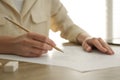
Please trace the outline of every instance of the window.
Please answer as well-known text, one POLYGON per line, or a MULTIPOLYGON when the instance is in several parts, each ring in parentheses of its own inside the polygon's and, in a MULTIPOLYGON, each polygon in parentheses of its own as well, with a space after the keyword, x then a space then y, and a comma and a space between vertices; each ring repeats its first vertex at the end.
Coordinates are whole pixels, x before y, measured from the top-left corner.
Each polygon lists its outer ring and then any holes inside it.
POLYGON ((113 38, 120 38, 120 0, 113 0, 113 38))

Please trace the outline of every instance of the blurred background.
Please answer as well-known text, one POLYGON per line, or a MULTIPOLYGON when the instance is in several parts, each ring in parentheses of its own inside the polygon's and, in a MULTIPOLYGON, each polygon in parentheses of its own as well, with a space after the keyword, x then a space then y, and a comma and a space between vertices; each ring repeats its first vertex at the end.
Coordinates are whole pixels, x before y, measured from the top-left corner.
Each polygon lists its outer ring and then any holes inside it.
MULTIPOLYGON (((116 38, 120 38, 120 0, 60 0, 66 8, 68 12, 68 14, 71 18, 75 24, 76 24, 85 30, 91 35, 95 37, 100 37, 106 40, 108 39, 112 40, 110 39, 116 38)), ((58 31, 58 34, 54 34, 51 32, 50 36, 52 39, 55 35, 56 36, 56 40, 54 41, 58 41, 59 36, 57 36, 59 33, 58 31)), ((118 40, 116 41, 119 42, 120 45, 120 40, 118 40)))

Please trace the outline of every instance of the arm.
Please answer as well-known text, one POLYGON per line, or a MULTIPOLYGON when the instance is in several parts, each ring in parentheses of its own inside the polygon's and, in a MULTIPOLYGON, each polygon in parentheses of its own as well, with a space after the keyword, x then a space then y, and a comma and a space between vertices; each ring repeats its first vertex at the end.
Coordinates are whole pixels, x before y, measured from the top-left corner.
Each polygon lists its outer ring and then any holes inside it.
POLYGON ((100 38, 93 38, 85 31, 73 23, 72 21, 67 14, 67 12, 63 5, 58 1, 60 0, 52 0, 53 2, 52 13, 51 11, 52 15, 52 18, 53 16, 52 22, 54 25, 52 26, 52 30, 55 31, 61 31, 61 37, 62 37, 72 42, 77 42, 75 43, 81 44, 84 50, 89 52, 92 51, 92 48, 95 47, 100 51, 107 54, 112 54, 114 53, 107 43, 106 43, 100 38))
POLYGON ((13 38, 9 36, 0 36, 0 53, 11 53, 12 51, 11 47, 12 48, 11 44, 12 46, 11 42, 13 38))

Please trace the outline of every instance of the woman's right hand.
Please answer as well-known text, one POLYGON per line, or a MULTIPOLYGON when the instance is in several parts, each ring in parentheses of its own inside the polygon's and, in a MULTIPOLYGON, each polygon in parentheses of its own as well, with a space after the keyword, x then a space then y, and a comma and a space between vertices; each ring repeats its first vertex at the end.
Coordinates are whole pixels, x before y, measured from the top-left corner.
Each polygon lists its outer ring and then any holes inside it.
POLYGON ((30 33, 25 34, 18 37, 16 37, 9 40, 12 40, 8 42, 11 42, 11 48, 10 46, 11 51, 9 51, 13 54, 26 57, 38 57, 42 55, 43 54, 48 52, 48 50, 52 50, 52 49, 55 45, 55 43, 50 39, 49 38, 39 34, 30 32, 30 33))

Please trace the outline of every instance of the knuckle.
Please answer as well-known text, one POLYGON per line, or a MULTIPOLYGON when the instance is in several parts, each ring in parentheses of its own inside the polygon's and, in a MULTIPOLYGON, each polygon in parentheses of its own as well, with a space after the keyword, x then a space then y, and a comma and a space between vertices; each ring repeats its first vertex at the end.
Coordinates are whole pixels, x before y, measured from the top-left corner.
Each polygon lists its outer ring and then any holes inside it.
POLYGON ((52 50, 54 48, 52 46, 48 45, 48 50, 52 50))
POLYGON ((21 49, 20 49, 22 53, 23 53, 28 51, 28 48, 26 47, 21 47, 21 49))
POLYGON ((38 55, 42 54, 41 53, 41 50, 37 50, 36 53, 38 55))
POLYGON ((42 38, 43 42, 47 42, 48 38, 46 37, 44 37, 42 38))
POLYGON ((41 43, 41 48, 44 49, 46 49, 47 48, 45 43, 43 43, 42 45, 41 43))
POLYGON ((25 35, 29 38, 30 38, 34 36, 34 33, 30 32, 29 32, 25 35))
POLYGON ((46 46, 44 42, 43 44, 41 44, 42 49, 43 48, 46 48, 46 46))
POLYGON ((26 44, 30 41, 27 39, 22 39, 21 43, 24 44, 26 44))
POLYGON ((44 50, 37 50, 35 53, 35 55, 40 56, 44 53, 44 50))
POLYGON ((42 52, 43 54, 48 52, 48 50, 42 50, 42 52))
POLYGON ((20 42, 26 43, 27 41, 27 39, 22 39, 22 41, 20 42))
POLYGON ((31 33, 29 31, 26 35, 28 36, 26 37, 30 37, 31 35, 31 33))
POLYGON ((52 47, 46 44, 44 44, 41 46, 43 50, 52 50, 52 47))
POLYGON ((98 41, 98 39, 96 38, 92 38, 92 41, 93 43, 98 41))
POLYGON ((102 40, 102 38, 98 38, 98 40, 102 40))
POLYGON ((94 41, 98 38, 92 38, 93 42, 94 41))

